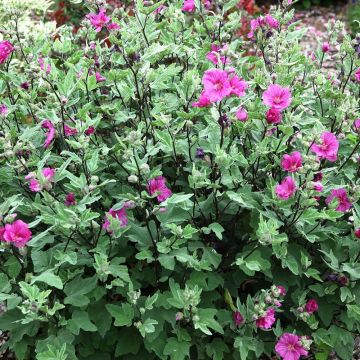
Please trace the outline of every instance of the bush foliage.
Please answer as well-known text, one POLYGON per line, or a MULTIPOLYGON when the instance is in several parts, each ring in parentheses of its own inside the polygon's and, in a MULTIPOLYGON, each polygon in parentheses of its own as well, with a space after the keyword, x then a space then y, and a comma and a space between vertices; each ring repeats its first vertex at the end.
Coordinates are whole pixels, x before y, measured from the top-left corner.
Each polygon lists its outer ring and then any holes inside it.
POLYGON ((90 6, 76 35, 68 25, 61 27, 54 38, 22 38, 11 22, 0 48, 1 137, 0 204, 1 225, 0 327, 9 337, 2 349, 15 352, 17 359, 59 360, 88 359, 257 359, 278 356, 287 360, 314 353, 317 359, 326 359, 333 349, 344 360, 352 358, 354 335, 360 332, 360 250, 359 164, 358 160, 360 119, 359 101, 360 61, 348 35, 340 40, 341 23, 329 24, 329 41, 309 55, 304 53, 299 43, 306 30, 293 21, 293 9, 287 0, 268 15, 253 20, 249 36, 238 37, 241 14, 236 1, 176 1, 145 5, 139 0, 130 14, 120 9, 108 14, 104 6, 90 6), (332 73, 322 66, 328 50, 341 41, 332 73))

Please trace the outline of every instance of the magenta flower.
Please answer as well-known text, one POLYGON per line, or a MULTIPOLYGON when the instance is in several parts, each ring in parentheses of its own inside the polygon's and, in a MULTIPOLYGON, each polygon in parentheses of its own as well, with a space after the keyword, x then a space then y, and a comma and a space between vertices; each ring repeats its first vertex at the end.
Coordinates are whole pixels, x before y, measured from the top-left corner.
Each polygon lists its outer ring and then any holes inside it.
POLYGON ((205 107, 207 107, 212 104, 211 103, 208 97, 206 96, 204 90, 200 95, 200 97, 198 101, 192 103, 192 107, 196 107, 200 108, 205 107))
POLYGON ((279 199, 286 200, 288 199, 294 195, 297 189, 297 188, 296 184, 294 180, 291 176, 287 176, 280 184, 276 185, 275 190, 275 192, 279 199))
POLYGON ((159 203, 163 202, 164 201, 172 195, 172 193, 170 189, 166 187, 166 180, 163 176, 159 176, 155 178, 148 181, 148 183, 147 190, 150 196, 156 195, 156 197, 159 203))
POLYGON ((315 299, 311 299, 306 303, 305 308, 306 312, 310 314, 314 313, 314 312, 318 311, 318 304, 316 300, 315 299))
POLYGON ((287 154, 284 155, 281 162, 281 167, 282 165, 283 170, 293 173, 293 172, 297 172, 302 166, 302 157, 300 153, 301 152, 295 151, 289 155, 287 154))
POLYGON ((31 239, 32 234, 27 224, 21 220, 17 220, 11 224, 6 224, 3 233, 2 237, 5 242, 8 242, 13 244, 17 247, 19 248, 25 246, 27 242, 31 239))
POLYGON ((77 205, 76 204, 77 202, 76 201, 74 193, 71 192, 67 194, 65 200, 64 204, 67 206, 77 205))
POLYGON ((355 73, 355 79, 358 80, 356 81, 360 83, 360 67, 355 73))
POLYGON ((280 338, 275 347, 275 350, 278 354, 283 360, 299 360, 301 356, 307 356, 308 352, 302 345, 298 336, 294 334, 288 333, 284 333, 280 338))
POLYGON ((337 160, 337 156, 339 145, 339 143, 335 135, 330 132, 323 132, 321 136, 322 143, 320 144, 313 144, 311 147, 311 151, 315 153, 320 159, 324 158, 328 160, 333 162, 337 160))
POLYGON ((267 25, 271 28, 275 29, 279 28, 279 21, 270 15, 269 14, 265 16, 265 21, 267 25))
POLYGON ((336 198, 338 202, 338 207, 337 205, 336 211, 341 212, 345 212, 351 208, 352 206, 348 198, 346 190, 343 188, 339 188, 341 189, 334 189, 331 191, 331 195, 326 198, 325 202, 328 204, 332 202, 334 198, 336 198))
POLYGON ((51 144, 54 139, 56 131, 54 126, 52 122, 49 120, 44 120, 41 126, 43 128, 48 130, 47 132, 45 141, 43 145, 44 148, 48 148, 51 144))
POLYGON ((277 287, 279 291, 279 293, 281 296, 285 296, 286 294, 286 290, 284 286, 280 285, 277 286, 277 287))
POLYGON ((53 169, 49 167, 42 169, 42 173, 44 177, 47 181, 53 181, 53 179, 55 175, 56 169, 53 169))
POLYGON ((195 3, 195 1, 193 0, 185 0, 182 7, 182 11, 187 12, 194 12, 196 8, 195 3))
POLYGON ((120 29, 120 27, 117 23, 113 22, 111 23, 107 26, 107 29, 110 31, 115 31, 120 29))
POLYGON ((354 235, 359 239, 360 239, 360 228, 358 228, 354 231, 354 235))
POLYGON ((108 17, 107 17, 105 13, 107 11, 103 8, 100 8, 100 10, 98 14, 92 13, 89 14, 85 17, 89 19, 96 32, 100 32, 105 25, 112 20, 108 17))
POLYGON ((108 228, 110 227, 110 223, 109 216, 116 219, 120 222, 120 227, 126 227, 128 223, 127 215, 126 212, 127 206, 125 205, 119 210, 115 210, 111 208, 107 214, 106 212, 105 220, 102 227, 107 231, 110 233, 112 233, 112 231, 108 228))
POLYGON ((273 308, 269 308, 266 312, 265 316, 261 317, 256 320, 256 326, 261 329, 270 329, 275 322, 276 321, 275 316, 275 311, 273 308))
POLYGON ((291 93, 289 89, 290 88, 284 88, 279 85, 275 84, 271 84, 268 88, 263 94, 263 100, 264 104, 270 107, 280 111, 286 108, 290 105, 292 100, 291 93))
POLYGON ((95 128, 92 126, 91 126, 87 128, 84 133, 86 133, 84 134, 88 136, 92 135, 95 131, 95 128))
POLYGON ((29 182, 29 187, 32 192, 40 192, 43 188, 40 183, 37 179, 31 179, 29 182))
POLYGON ((215 65, 217 65, 220 58, 220 60, 222 64, 226 64, 230 63, 230 60, 225 56, 220 54, 227 49, 227 46, 226 45, 222 47, 218 45, 214 44, 211 44, 211 50, 208 54, 207 52, 206 58, 210 61, 215 65))
POLYGON ((266 120, 268 124, 272 124, 275 125, 281 123, 282 119, 282 115, 281 112, 274 108, 270 108, 266 113, 266 120))
POLYGON ((11 43, 7 41, 0 41, 0 64, 4 63, 15 49, 11 43))
POLYGON ((45 71, 46 74, 49 74, 51 71, 51 65, 49 63, 45 64, 45 60, 43 58, 39 58, 38 61, 38 62, 40 66, 41 70, 45 71), (46 69, 45 67, 46 64, 46 69))
POLYGON ((232 92, 232 88, 229 81, 228 75, 225 70, 215 69, 210 69, 205 72, 202 80, 204 87, 204 95, 208 98, 210 102, 215 102, 220 101, 227 96, 232 92))
POLYGON ((360 129, 360 118, 359 118, 355 120, 353 124, 354 124, 355 129, 358 130, 360 129))
POLYGON ((234 313, 233 311, 233 319, 236 326, 240 326, 244 322, 244 318, 240 312, 239 311, 235 311, 234 313))
POLYGON ((248 119, 248 114, 246 110, 242 107, 240 107, 236 112, 236 116, 238 120, 242 122, 246 122, 248 119))
POLYGON ((230 79, 230 83, 231 89, 230 95, 234 95, 240 97, 244 96, 245 94, 245 90, 246 90, 248 86, 245 80, 244 80, 236 75, 235 75, 230 79))
POLYGON ((313 185, 313 190, 317 191, 318 192, 322 192, 323 188, 323 184, 322 186, 321 182, 314 182, 313 185))
POLYGON ((5 116, 7 115, 8 111, 8 109, 6 105, 4 104, 0 104, 0 115, 5 116))
POLYGON ((106 78, 103 76, 98 72, 95 73, 96 81, 98 82, 102 82, 106 81, 106 78))
POLYGON ((324 42, 322 45, 322 51, 325 53, 329 52, 330 48, 330 46, 328 42, 324 42))
POLYGON ((69 126, 65 124, 64 127, 64 132, 65 136, 69 137, 77 134, 78 133, 77 129, 69 127, 69 126))

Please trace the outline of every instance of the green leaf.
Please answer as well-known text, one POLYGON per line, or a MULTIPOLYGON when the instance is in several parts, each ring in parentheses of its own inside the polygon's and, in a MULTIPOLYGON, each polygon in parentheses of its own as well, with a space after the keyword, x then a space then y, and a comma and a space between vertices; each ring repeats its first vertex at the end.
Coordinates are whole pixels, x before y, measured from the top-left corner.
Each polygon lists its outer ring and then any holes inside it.
POLYGON ((169 356, 171 360, 183 360, 189 358, 189 352, 191 344, 188 342, 179 342, 176 338, 170 337, 167 341, 163 354, 169 356))
POLYGON ((61 289, 63 288, 63 284, 61 278, 58 276, 49 271, 47 271, 37 276, 32 278, 31 283, 32 284, 33 284, 37 282, 42 282, 48 284, 48 285, 56 288, 61 289))
POLYGON ((131 326, 134 316, 134 311, 133 307, 129 304, 125 303, 120 306, 112 304, 107 304, 106 307, 107 310, 115 320, 114 326, 131 326))

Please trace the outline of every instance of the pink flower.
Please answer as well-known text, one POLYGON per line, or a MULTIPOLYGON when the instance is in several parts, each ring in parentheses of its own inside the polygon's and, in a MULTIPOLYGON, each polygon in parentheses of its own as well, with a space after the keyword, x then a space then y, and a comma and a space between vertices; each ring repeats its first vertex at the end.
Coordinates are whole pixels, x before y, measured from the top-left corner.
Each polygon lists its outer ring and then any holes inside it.
POLYGON ((355 79, 358 81, 356 82, 360 82, 360 67, 355 73, 355 79))
POLYGON ((55 132, 55 128, 53 124, 50 120, 44 120, 41 126, 43 128, 48 130, 45 141, 43 145, 44 148, 48 148, 51 144, 54 139, 56 131, 55 132))
POLYGON ((279 293, 281 296, 285 296, 286 294, 286 290, 284 286, 280 285, 277 286, 277 287, 279 291, 279 293))
POLYGON ((53 179, 55 175, 56 169, 53 169, 49 167, 42 169, 42 173, 44 177, 47 181, 53 181, 53 179))
POLYGON ((261 317, 256 320, 256 326, 261 329, 270 329, 275 322, 276 321, 275 316, 275 311, 273 308, 269 308, 266 312, 265 316, 261 317))
POLYGON ((74 193, 71 192, 67 194, 65 200, 64 204, 67 206, 76 205, 76 201, 74 193))
POLYGON ((328 42, 324 42, 322 46, 322 50, 325 54, 326 53, 330 50, 330 46, 328 42))
POLYGON ((298 336, 294 334, 288 333, 284 333, 280 338, 275 347, 275 349, 279 356, 284 360, 299 360, 301 356, 307 356, 308 352, 302 345, 298 336))
POLYGON ((316 300, 315 299, 311 299, 306 303, 305 308, 306 312, 310 314, 314 313, 314 312, 318 311, 318 304, 316 300))
POLYGON ((5 227, 0 227, 0 241, 4 241, 4 240, 3 236, 5 231, 5 227))
POLYGON ((274 125, 281 123, 282 119, 282 115, 281 112, 274 108, 270 108, 266 113, 266 120, 268 124, 276 124, 274 125))
POLYGON ((321 182, 314 182, 313 185, 313 189, 318 192, 322 192, 323 188, 323 184, 322 186, 321 182))
POLYGON ((45 67, 45 60, 43 58, 39 58, 38 61, 38 62, 40 66, 41 70, 45 71, 46 74, 49 74, 51 71, 51 66, 48 62, 48 64, 46 64, 46 70, 45 67))
POLYGON ((206 96, 204 90, 200 95, 200 97, 198 101, 192 103, 192 107, 196 107, 200 108, 204 107, 208 107, 211 103, 208 97, 206 96))
POLYGON ((274 29, 275 29, 279 28, 279 24, 280 25, 278 20, 274 18, 270 15, 269 14, 265 16, 265 21, 268 26, 274 29))
POLYGON ((248 118, 248 114, 246 110, 242 107, 240 107, 236 112, 236 116, 238 120, 242 122, 246 122, 248 118))
POLYGON ((15 49, 11 43, 7 41, 1 41, 0 44, 0 64, 4 63, 15 49))
POLYGON ((338 207, 337 205, 336 211, 341 212, 345 212, 351 208, 352 206, 348 198, 346 190, 342 188, 338 189, 334 189, 331 191, 331 195, 327 197, 325 201, 327 205, 328 204, 331 203, 334 198, 336 198, 338 202, 338 207))
POLYGON ((275 192, 278 197, 283 200, 287 200, 288 199, 294 195, 297 189, 297 188, 296 184, 294 180, 291 176, 287 176, 282 182, 275 187, 275 192))
POLYGON ((297 172, 302 166, 302 157, 300 153, 301 152, 295 151, 289 155, 287 154, 284 155, 281 162, 281 167, 282 165, 283 170, 293 173, 293 172, 297 172))
POLYGON ((255 31, 264 24, 264 21, 262 17, 257 17, 259 18, 253 19, 250 22, 250 27, 251 31, 250 32, 247 36, 249 37, 247 38, 253 39, 254 37, 255 31))
POLYGON ((166 7, 164 4, 161 4, 157 9, 152 12, 155 14, 161 14, 163 11, 164 9, 165 11, 166 7))
POLYGON ((263 94, 263 100, 264 104, 270 107, 280 111, 286 108, 290 105, 292 100, 291 93, 289 89, 290 88, 284 88, 279 85, 275 84, 271 84, 268 88, 263 94))
POLYGON ((64 130, 65 136, 69 137, 70 136, 76 135, 78 133, 77 129, 69 127, 69 126, 65 124, 64 126, 64 130))
POLYGON ((320 144, 313 144, 311 147, 311 151, 318 155, 320 159, 324 158, 328 160, 333 162, 337 160, 337 154, 339 146, 339 143, 335 135, 330 132, 323 132, 321 136, 322 143, 320 144))
POLYGON ((233 311, 233 316, 234 322, 236 326, 240 326, 244 321, 244 317, 242 315, 239 311, 235 311, 234 313, 233 311))
POLYGON ((84 134, 88 136, 92 135, 95 131, 95 128, 92 126, 91 126, 87 128, 84 133, 86 133, 84 134))
POLYGON ((112 233, 111 232, 110 228, 109 230, 110 224, 109 216, 116 219, 120 222, 120 227, 126 227, 128 223, 127 215, 126 212, 127 206, 125 205, 119 210, 115 210, 111 208, 107 214, 106 215, 104 223, 102 227, 110 233, 112 233))
POLYGON ((3 239, 7 242, 12 243, 17 247, 22 247, 26 245, 26 244, 30 239, 32 234, 30 230, 29 229, 27 224, 21 220, 17 220, 11 224, 6 224, 5 226, 5 230, 3 234, 3 239))
POLYGON ((163 176, 159 176, 155 178, 150 180, 149 180, 147 188, 148 193, 152 196, 155 195, 159 203, 163 202, 164 201, 172 195, 172 193, 170 189, 166 187, 166 180, 163 176))
POLYGON ((185 0, 182 7, 182 11, 187 12, 194 12, 196 8, 195 5, 195 1, 193 0, 185 0))
POLYGON ((204 87, 204 95, 208 98, 210 102, 214 102, 221 101, 224 97, 228 96, 232 92, 232 88, 229 81, 228 75, 225 70, 215 69, 211 69, 206 71, 204 75, 202 80, 204 87))
POLYGON ((5 116, 7 115, 8 109, 6 105, 4 104, 0 104, 0 115, 5 116))
POLYGON ((356 119, 354 122, 354 127, 357 129, 355 130, 359 130, 360 128, 360 118, 356 119))
POLYGON ((120 29, 120 27, 117 23, 113 22, 111 23, 107 26, 107 29, 110 31, 115 31, 120 29))
POLYGON ((90 21, 96 32, 100 32, 105 25, 111 20, 109 17, 107 17, 105 13, 107 11, 103 8, 100 8, 99 14, 91 13, 86 16, 90 21))
POLYGON ((221 52, 227 49, 227 46, 220 47, 220 46, 215 44, 211 44, 211 50, 208 54, 207 52, 206 58, 212 62, 213 64, 217 65, 220 58, 220 60, 222 64, 226 64, 230 63, 230 61, 226 56, 222 55, 221 56, 221 52))
POLYGON ((31 179, 29 182, 29 187, 32 192, 40 192, 43 188, 37 179, 31 179))
POLYGON ((240 97, 244 96, 245 94, 245 90, 246 90, 248 86, 245 80, 244 80, 236 75, 235 75, 230 79, 230 83, 231 89, 230 95, 234 95, 240 97))
POLYGON ((106 78, 102 76, 99 72, 97 72, 95 73, 96 81, 98 82, 102 82, 106 81, 106 78))

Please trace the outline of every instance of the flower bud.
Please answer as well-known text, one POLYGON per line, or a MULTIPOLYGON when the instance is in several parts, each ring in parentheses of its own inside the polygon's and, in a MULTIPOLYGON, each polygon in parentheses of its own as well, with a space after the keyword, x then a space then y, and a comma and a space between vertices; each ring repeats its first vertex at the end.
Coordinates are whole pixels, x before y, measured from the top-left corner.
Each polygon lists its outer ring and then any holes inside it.
POLYGON ((135 175, 130 175, 128 178, 128 182, 133 183, 137 183, 138 181, 138 177, 135 175))

